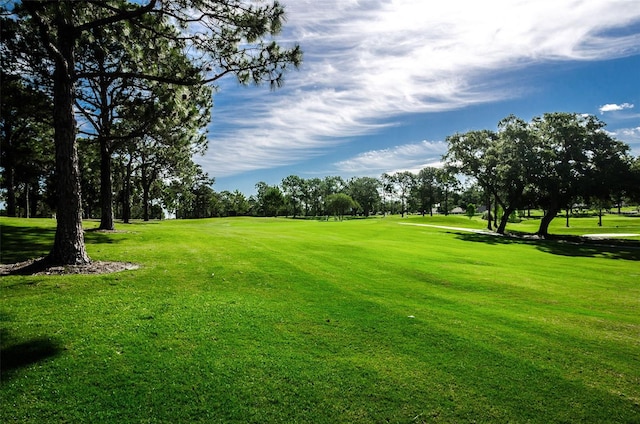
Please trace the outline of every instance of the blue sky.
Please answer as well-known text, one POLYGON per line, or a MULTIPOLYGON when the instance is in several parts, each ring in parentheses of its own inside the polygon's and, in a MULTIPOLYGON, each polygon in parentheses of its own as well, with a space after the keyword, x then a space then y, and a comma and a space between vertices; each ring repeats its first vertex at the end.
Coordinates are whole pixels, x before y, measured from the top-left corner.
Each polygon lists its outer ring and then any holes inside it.
POLYGON ((561 111, 594 114, 607 123, 607 131, 631 146, 633 155, 640 156, 640 6, 636 0, 520 0, 494 0, 487 2, 468 0, 429 1, 421 0, 281 0, 287 10, 287 21, 278 41, 285 46, 298 42, 305 53, 302 68, 287 74, 284 88, 271 92, 268 87, 242 87, 232 79, 222 81, 216 94, 207 154, 195 159, 216 181, 214 190, 238 190, 250 196, 257 181, 279 184, 284 177, 294 174, 306 178, 340 175, 346 179, 355 176, 374 176, 404 170, 417 171, 425 166, 437 164, 446 150, 445 136, 474 129, 495 129, 499 120, 511 113, 528 120, 543 113, 561 111))

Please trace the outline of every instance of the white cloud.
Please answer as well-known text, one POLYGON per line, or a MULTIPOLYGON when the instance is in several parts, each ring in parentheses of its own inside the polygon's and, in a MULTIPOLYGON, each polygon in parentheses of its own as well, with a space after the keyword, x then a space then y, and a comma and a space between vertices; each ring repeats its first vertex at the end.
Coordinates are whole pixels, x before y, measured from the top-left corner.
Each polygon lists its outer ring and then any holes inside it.
POLYGON ((631 141, 638 142, 640 142, 640 125, 639 127, 631 128, 626 128, 620 129, 616 132, 619 136, 631 141))
POLYGON ((634 108, 634 104, 627 103, 623 103, 621 104, 608 104, 602 105, 599 109, 600 113, 603 114, 606 112, 618 111, 626 109, 630 109, 634 108))
POLYGON ((632 128, 621 128, 611 131, 607 131, 611 136, 616 138, 631 145, 640 145, 640 126, 632 128))
POLYGON ((260 89, 240 89, 230 81, 223 82, 218 97, 233 100, 215 110, 209 153, 200 161, 211 175, 220 176, 290 164, 322 153, 324 149, 357 136, 370 134, 394 122, 401 114, 445 111, 517 96, 520 84, 509 84, 500 76, 536 63, 560 60, 589 60, 619 57, 640 52, 640 34, 614 35, 606 31, 637 22, 640 18, 640 9, 634 1, 624 0, 599 1, 545 0, 526 1, 498 0, 490 2, 451 0, 444 2, 426 2, 422 0, 350 0, 284 0, 288 13, 284 41, 299 41, 305 53, 305 62, 300 71, 288 74, 285 88, 275 93, 260 89))
POLYGON ((636 127, 626 128, 620 128, 613 130, 607 131, 608 134, 617 139, 624 142, 630 146, 630 153, 634 156, 640 156, 640 126, 636 127))
POLYGON ((426 166, 434 166, 440 162, 441 158, 447 151, 447 144, 441 141, 433 142, 425 140, 419 143, 407 144, 386 149, 374 150, 362 153, 352 158, 336 163, 335 166, 341 173, 348 174, 378 176, 384 172, 391 173, 408 170, 414 172, 418 171, 426 166))

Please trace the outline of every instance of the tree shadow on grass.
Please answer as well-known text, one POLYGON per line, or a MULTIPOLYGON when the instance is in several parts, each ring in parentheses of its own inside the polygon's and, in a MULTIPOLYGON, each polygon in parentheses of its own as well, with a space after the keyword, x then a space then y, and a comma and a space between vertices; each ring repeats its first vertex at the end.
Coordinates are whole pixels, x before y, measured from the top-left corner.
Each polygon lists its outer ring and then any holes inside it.
MULTIPOLYGON (((55 236, 55 228, 29 227, 25 227, 10 225, 3 225, 1 229, 0 248, 0 263, 7 264, 22 262, 31 259, 45 256, 50 252, 54 242, 55 236)), ((120 239, 115 238, 109 233, 87 230, 85 233, 85 243, 90 244, 110 244, 119 242, 120 239)))
POLYGON ((85 230, 84 235, 86 244, 112 244, 117 243, 121 241, 121 239, 112 238, 112 234, 115 234, 115 232, 104 232, 100 230, 92 229, 88 230, 85 230))
POLYGON ((1 329, 0 335, 2 342, 0 346, 0 376, 3 381, 16 375, 17 371, 32 364, 40 362, 58 355, 64 350, 57 341, 46 337, 36 338, 23 342, 7 344, 8 333, 5 329, 1 329))
POLYGON ((458 239, 465 241, 481 243, 490 245, 507 244, 523 244, 533 246, 540 251, 556 255, 578 257, 594 257, 635 261, 640 261, 640 242, 633 240, 592 240, 575 236, 550 236, 545 239, 536 239, 513 235, 507 235, 503 236, 471 233, 455 233, 458 239))
POLYGON ((3 225, 1 231, 1 258, 0 262, 5 263, 12 263, 21 262, 36 257, 40 257, 48 254, 52 247, 55 235, 55 229, 49 228, 7 226, 3 225))

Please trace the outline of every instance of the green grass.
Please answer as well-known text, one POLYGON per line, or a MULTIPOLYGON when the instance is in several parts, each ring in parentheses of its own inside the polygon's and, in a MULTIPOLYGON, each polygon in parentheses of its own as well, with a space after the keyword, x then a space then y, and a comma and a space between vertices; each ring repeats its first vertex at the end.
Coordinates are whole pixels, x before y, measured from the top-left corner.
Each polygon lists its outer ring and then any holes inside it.
MULTIPOLYGON (((428 227, 398 225, 403 222, 484 228, 484 222, 463 217, 408 217, 330 222, 248 218, 120 224, 118 234, 86 232, 87 248, 93 260, 130 261, 142 265, 138 270, 99 276, 13 276, 1 278, 2 384, 0 388, 0 422, 256 422, 401 422, 531 422, 640 423, 640 251, 636 245, 613 246, 503 238, 428 227)), ((53 220, 21 220, 2 218, 2 263, 45 254, 53 240, 53 220)), ((626 232, 640 233, 640 219, 620 218, 626 232)), ((591 229, 592 223, 572 220, 577 228, 591 229)))

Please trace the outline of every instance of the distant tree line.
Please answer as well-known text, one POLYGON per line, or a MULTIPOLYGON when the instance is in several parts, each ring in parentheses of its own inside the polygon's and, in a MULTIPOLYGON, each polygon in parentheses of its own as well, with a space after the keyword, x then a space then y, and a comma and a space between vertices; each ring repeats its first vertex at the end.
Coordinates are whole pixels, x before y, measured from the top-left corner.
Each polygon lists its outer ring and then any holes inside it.
POLYGON ((339 176, 306 179, 295 175, 287 176, 279 185, 270 185, 261 181, 256 184, 256 194, 248 197, 237 190, 233 192, 226 191, 216 192, 209 181, 201 181, 195 185, 186 193, 182 192, 173 212, 179 218, 225 217, 232 216, 260 216, 267 217, 286 216, 294 218, 334 216, 341 219, 347 216, 362 216, 415 213, 433 214, 434 210, 439 213, 447 213, 456 206, 472 199, 474 194, 472 189, 462 192, 458 190, 457 180, 446 170, 428 167, 416 175, 410 172, 403 172, 392 174, 383 174, 380 178, 366 177, 356 177, 346 180, 339 176))

